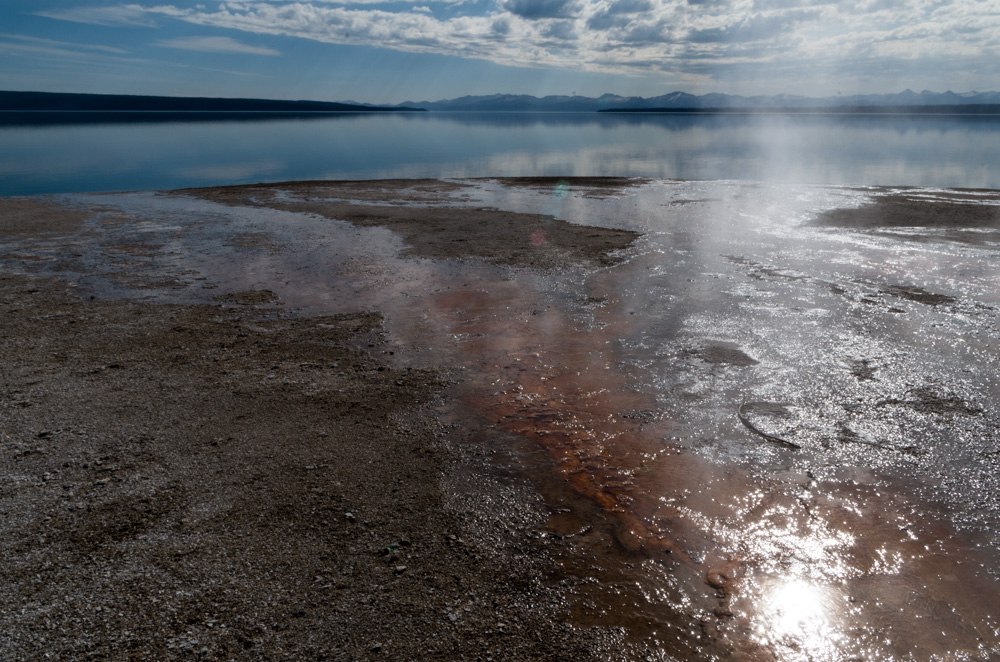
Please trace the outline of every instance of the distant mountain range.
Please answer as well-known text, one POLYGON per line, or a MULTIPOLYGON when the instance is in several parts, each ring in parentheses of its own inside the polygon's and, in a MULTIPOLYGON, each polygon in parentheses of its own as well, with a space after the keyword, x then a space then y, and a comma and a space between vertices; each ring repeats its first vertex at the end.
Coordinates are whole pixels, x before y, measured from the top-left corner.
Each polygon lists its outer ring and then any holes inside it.
POLYGON ((699 95, 677 92, 655 97, 628 97, 606 94, 599 97, 506 95, 466 96, 448 100, 412 102, 383 106, 354 102, 327 102, 321 101, 121 95, 0 91, 0 111, 82 111, 314 113, 323 112, 480 111, 593 112, 604 111, 653 112, 752 112, 759 111, 806 112, 827 110, 837 112, 873 112, 1000 113, 1000 92, 935 93, 906 90, 900 93, 839 96, 818 98, 792 95, 745 96, 714 93, 699 95))
POLYGON ((381 111, 396 112, 420 110, 402 105, 389 107, 331 102, 225 98, 149 96, 0 91, 0 111, 20 111, 24 112, 45 111, 78 112, 104 111, 155 112, 377 112, 381 111))
POLYGON ((836 96, 819 98, 790 95, 758 96, 745 96, 714 93, 699 95, 677 92, 655 97, 626 97, 606 93, 598 98, 578 96, 551 96, 541 97, 501 94, 482 96, 466 96, 454 99, 435 101, 405 102, 399 107, 416 107, 437 111, 570 111, 583 112, 625 110, 773 109, 876 108, 979 106, 1000 104, 1000 92, 935 93, 930 91, 916 92, 907 89, 901 93, 836 96))

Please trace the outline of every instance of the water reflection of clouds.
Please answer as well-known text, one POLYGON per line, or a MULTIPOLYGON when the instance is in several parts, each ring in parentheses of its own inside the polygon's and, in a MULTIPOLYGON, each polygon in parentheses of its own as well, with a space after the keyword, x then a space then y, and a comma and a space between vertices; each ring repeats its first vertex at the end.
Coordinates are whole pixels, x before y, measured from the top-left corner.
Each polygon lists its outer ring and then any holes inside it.
MULTIPOLYGON (((667 129, 656 124, 603 126, 601 134, 568 142, 564 136, 541 142, 527 149, 512 148, 438 166, 456 177, 545 175, 606 176, 634 176, 700 180, 723 179, 859 185, 921 182, 929 185, 987 187, 998 185, 989 169, 971 168, 970 161, 992 162, 993 155, 983 152, 983 144, 971 144, 960 150, 955 148, 965 140, 990 142, 990 133, 960 136, 961 128, 940 134, 929 132, 916 136, 899 134, 884 126, 855 127, 857 131, 835 126, 792 124, 688 125, 667 129), (970 150, 983 156, 970 157, 970 150)), ((379 170, 379 176, 399 176, 394 169, 379 170)), ((526 132, 532 127, 516 127, 517 131, 526 132)))
POLYGON ((867 185, 876 184, 999 187, 997 156, 1000 152, 1000 127, 995 123, 961 123, 937 117, 903 122, 920 130, 899 131, 899 123, 864 118, 845 123, 835 118, 721 118, 705 117, 594 118, 589 115, 492 115, 428 113, 416 115, 367 115, 295 119, 170 123, 10 126, 0 130, 0 167, 12 162, 26 182, 8 181, 0 193, 62 192, 68 190, 113 190, 245 183, 244 170, 201 170, 206 158, 223 163, 259 163, 273 158, 287 167, 246 174, 284 179, 430 177, 613 175, 706 180, 721 179, 867 185), (200 175, 194 178, 177 177, 177 172, 200 175))

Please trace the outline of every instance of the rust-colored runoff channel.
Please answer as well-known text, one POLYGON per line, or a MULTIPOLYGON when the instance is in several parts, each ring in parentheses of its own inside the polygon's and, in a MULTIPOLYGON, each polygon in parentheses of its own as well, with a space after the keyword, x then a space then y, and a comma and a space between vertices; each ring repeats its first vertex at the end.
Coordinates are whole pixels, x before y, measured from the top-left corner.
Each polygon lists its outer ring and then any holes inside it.
POLYGON ((615 549, 594 552, 594 541, 580 540, 595 567, 621 562, 636 571, 616 571, 620 581, 640 583, 665 575, 680 586, 664 592, 648 585, 638 591, 593 589, 602 600, 621 599, 586 622, 626 626, 668 655, 701 659, 802 660, 978 658, 998 643, 996 614, 1000 614, 1000 595, 973 547, 931 507, 911 497, 891 481, 846 470, 842 476, 817 481, 807 474, 760 479, 736 466, 721 466, 670 443, 671 421, 643 415, 658 408, 654 396, 635 387, 637 374, 618 354, 619 339, 637 336, 645 320, 620 306, 615 289, 629 279, 625 266, 616 277, 590 278, 593 322, 585 325, 562 304, 554 304, 511 280, 451 290, 421 298, 423 317, 440 332, 457 338, 453 360, 470 368, 465 401, 492 425, 527 437, 546 449, 558 472, 553 478, 600 507, 614 522, 615 549), (650 570, 649 563, 664 567, 660 573, 650 570))
MULTIPOLYGON (((410 219, 405 231, 422 238, 422 261, 391 255, 390 246, 359 258, 372 236, 353 236, 349 245, 332 225, 295 218, 256 218, 273 230, 280 222, 317 231, 307 246, 335 247, 336 278, 329 277, 323 251, 307 252, 307 264, 262 261, 249 277, 281 272, 290 279, 277 288, 287 305, 356 308, 359 299, 385 313, 392 341, 412 350, 409 360, 464 370, 460 399, 482 420, 504 432, 518 435, 545 450, 548 473, 525 465, 543 494, 568 493, 589 508, 576 516, 591 520, 565 537, 565 572, 580 579, 573 615, 577 623, 622 626, 656 659, 832 660, 989 659, 999 645, 1000 592, 980 548, 904 480, 854 464, 813 476, 800 462, 772 463, 783 468, 769 473, 754 459, 718 459, 678 440, 677 430, 692 431, 716 413, 699 416, 665 400, 649 370, 671 371, 670 360, 645 361, 653 347, 669 346, 677 340, 628 294, 641 286, 646 268, 639 259, 569 275, 528 268, 512 273, 475 260, 453 260, 438 254, 424 223, 437 217, 433 207, 420 207, 419 217, 401 207, 363 217, 362 227, 410 219)), ((725 252, 694 243, 670 257, 696 277, 720 266, 706 261, 725 252)), ((512 221, 510 233, 525 231, 531 245, 545 243, 541 218, 489 213, 493 221, 512 221)), ((787 454, 808 453, 755 435, 739 423, 740 400, 731 404, 732 433, 787 454)), ((702 238, 709 217, 731 209, 704 196, 705 215, 678 229, 702 238)), ((460 244, 477 234, 475 210, 462 209, 469 227, 454 238, 454 228, 441 226, 439 234, 460 244)), ((211 254, 198 267, 213 273, 247 265, 243 253, 221 267, 211 254)), ((781 320, 767 322, 761 308, 748 308, 743 323, 766 325, 779 336, 781 320)), ((774 275, 763 267, 742 265, 755 271, 737 285, 753 287, 774 275)), ((921 349, 912 338, 882 327, 886 342, 909 342, 908 351, 921 349)), ((746 251, 764 253, 786 247, 781 237, 746 251)), ((678 294, 700 304, 706 289, 678 294)), ((233 189, 221 193, 236 196, 235 206, 246 204, 244 191, 233 189)), ((507 256, 516 268, 528 248, 507 256)), ((781 348, 791 350, 794 340, 781 335, 781 348)), ((847 303, 829 303, 834 314, 842 313, 847 303)), ((305 211, 337 214, 311 204, 305 211)), ((823 238, 809 235, 810 250, 823 238)), ((716 232, 725 245, 725 227, 716 232)), ((839 284, 854 287, 848 275, 839 284)), ((571 246, 574 233, 563 227, 571 246)), ((841 254, 840 244, 825 247, 841 254)))

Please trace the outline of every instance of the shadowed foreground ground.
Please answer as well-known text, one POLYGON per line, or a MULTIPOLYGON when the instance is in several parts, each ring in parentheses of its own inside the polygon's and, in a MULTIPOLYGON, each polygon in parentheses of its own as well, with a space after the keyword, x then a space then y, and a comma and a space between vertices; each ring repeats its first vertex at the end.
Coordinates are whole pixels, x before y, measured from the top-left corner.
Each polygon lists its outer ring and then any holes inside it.
MULTIPOLYGON (((485 507, 479 491, 492 489, 483 477, 462 483, 463 462, 441 438, 432 410, 448 378, 430 370, 394 369, 383 363, 378 313, 291 319, 254 306, 272 301, 269 291, 234 292, 212 305, 177 305, 95 300, 54 279, 0 274, 0 577, 0 657, 6 660, 63 659, 604 659, 612 638, 606 633, 575 630, 555 617, 564 607, 541 541, 531 533, 540 516, 527 496, 516 520, 485 507), (462 490, 446 495, 444 477, 462 490), (474 541, 462 535, 472 526, 480 533, 474 541)), ((67 242, 88 215, 21 198, 0 203, 0 239, 25 262, 23 241, 67 242)))
POLYGON ((1000 420, 989 404, 998 398, 995 256, 1000 205, 990 192, 766 187, 740 183, 583 179, 303 182, 148 193, 0 199, 0 659, 273 659, 716 660, 993 659, 1000 639, 998 567, 1000 420))

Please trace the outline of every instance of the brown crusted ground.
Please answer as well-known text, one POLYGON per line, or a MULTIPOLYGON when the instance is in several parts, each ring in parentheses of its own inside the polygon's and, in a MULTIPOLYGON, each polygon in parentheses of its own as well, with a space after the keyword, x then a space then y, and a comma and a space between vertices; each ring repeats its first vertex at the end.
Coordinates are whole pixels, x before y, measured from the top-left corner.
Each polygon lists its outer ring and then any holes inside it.
POLYGON ((824 212, 815 219, 814 225, 864 230, 900 227, 914 227, 947 229, 958 228, 1000 228, 1000 206, 983 204, 987 201, 997 202, 995 193, 975 195, 953 191, 939 193, 934 200, 918 199, 904 193, 882 195, 859 207, 835 209, 824 212))
POLYGON ((57 208, 30 198, 6 198, 3 202, 3 211, 0 215, 0 238, 13 238, 34 237, 54 233, 62 234, 79 230, 84 220, 93 214, 88 211, 57 208))
MULTIPOLYGON (((497 264, 547 268, 608 265, 617 261, 612 252, 626 248, 639 236, 631 231, 579 226, 544 215, 518 213, 493 209, 449 206, 422 206, 414 203, 453 203, 445 195, 460 190, 464 185, 432 180, 388 180, 369 182, 306 182, 195 189, 188 189, 182 192, 217 202, 237 206, 257 206, 286 211, 311 213, 365 227, 378 226, 388 228, 401 235, 409 246, 408 254, 434 259, 480 257, 497 264), (389 204, 364 204, 374 200, 389 204)), ((620 189, 624 180, 616 180, 620 189)))
MULTIPOLYGON (((576 630, 560 622, 561 593, 547 578, 551 566, 541 539, 498 515, 487 535, 468 537, 469 522, 483 513, 456 509, 442 478, 464 470, 428 409, 442 396, 443 376, 432 371, 392 369, 380 359, 380 317, 370 313, 318 318, 284 318, 253 306, 271 300, 266 290, 232 294, 213 305, 173 305, 80 299, 62 281, 0 274, 0 576, 0 658, 5 660, 168 659, 270 660, 359 659, 609 659, 609 634, 576 630)), ((0 204, 0 240, 25 225, 18 215, 27 209, 71 232, 80 220, 76 213, 15 200, 0 204)))

